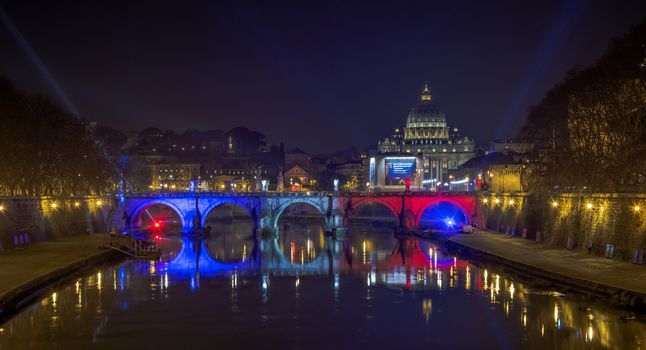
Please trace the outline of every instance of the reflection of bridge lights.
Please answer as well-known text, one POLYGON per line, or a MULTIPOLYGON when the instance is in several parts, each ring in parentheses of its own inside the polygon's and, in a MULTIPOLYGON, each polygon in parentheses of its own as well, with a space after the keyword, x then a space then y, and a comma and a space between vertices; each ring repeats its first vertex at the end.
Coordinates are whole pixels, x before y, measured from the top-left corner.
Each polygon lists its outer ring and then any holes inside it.
POLYGON ((513 282, 510 284, 509 291, 511 300, 513 300, 514 296, 515 290, 513 282))
POLYGON ((592 341, 593 337, 594 333, 593 335, 593 330, 592 325, 589 325, 588 327, 588 331, 586 337, 588 341, 592 341))
POLYGON ((340 275, 336 274, 334 276, 334 289, 337 290, 339 289, 339 276, 340 275))
POLYGON ((262 278, 262 288, 263 290, 267 290, 268 286, 268 279, 266 275, 263 275, 262 278))
POLYGON ((466 269, 466 274, 465 278, 466 278, 465 284, 465 288, 466 290, 470 290, 471 288, 471 275, 469 266, 467 266, 466 269))

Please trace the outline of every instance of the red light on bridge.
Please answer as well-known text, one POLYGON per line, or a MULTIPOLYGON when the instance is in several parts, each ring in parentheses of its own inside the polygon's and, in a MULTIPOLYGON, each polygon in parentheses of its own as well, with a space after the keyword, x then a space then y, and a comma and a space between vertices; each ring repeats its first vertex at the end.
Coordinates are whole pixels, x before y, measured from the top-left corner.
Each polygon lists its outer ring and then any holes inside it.
POLYGON ((160 223, 158 222, 154 222, 154 226, 155 228, 159 228, 160 227, 160 223))
POLYGON ((161 239, 161 236, 159 235, 154 235, 154 240, 156 240, 156 241, 161 239))

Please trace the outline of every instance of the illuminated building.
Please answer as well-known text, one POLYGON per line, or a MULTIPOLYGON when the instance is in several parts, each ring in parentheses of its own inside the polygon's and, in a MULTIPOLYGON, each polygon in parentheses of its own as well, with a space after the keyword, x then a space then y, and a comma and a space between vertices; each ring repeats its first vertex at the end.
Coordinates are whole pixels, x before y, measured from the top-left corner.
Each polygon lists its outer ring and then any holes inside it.
POLYGON ((169 164, 154 164, 146 165, 150 168, 151 180, 152 178, 151 189, 153 190, 157 190, 161 189, 171 191, 185 191, 189 189, 191 180, 197 179, 200 175, 201 171, 201 164, 197 163, 171 163, 169 164))
POLYGON ((449 126, 443 113, 438 106, 432 103, 432 97, 428 84, 425 84, 418 103, 411 108, 407 118, 406 125, 403 129, 397 128, 391 136, 379 142, 378 149, 379 154, 418 156, 422 157, 423 178, 428 183, 436 184, 444 182, 448 178, 447 173, 449 169, 454 169, 471 158, 475 155, 475 143, 473 139, 461 135, 458 128, 449 126))

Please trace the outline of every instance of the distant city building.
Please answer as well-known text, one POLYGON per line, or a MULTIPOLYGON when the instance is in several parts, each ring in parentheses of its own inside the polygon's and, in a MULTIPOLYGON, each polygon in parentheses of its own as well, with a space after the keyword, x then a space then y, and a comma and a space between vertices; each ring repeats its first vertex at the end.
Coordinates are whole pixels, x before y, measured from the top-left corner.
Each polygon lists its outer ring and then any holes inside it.
MULTIPOLYGON (((284 156, 282 147, 265 143, 263 134, 243 127, 238 127, 226 132, 218 130, 204 131, 188 130, 180 134, 168 130, 164 131, 154 128, 148 128, 130 136, 126 143, 121 149, 124 154, 124 168, 133 168, 132 173, 140 172, 137 167, 145 169, 150 176, 145 183, 137 184, 137 188, 142 188, 155 191, 164 190, 186 190, 190 185, 191 180, 198 180, 200 190, 250 191, 256 189, 263 180, 267 180, 274 189, 278 169, 283 166, 284 156)), ((143 176, 139 179, 131 177, 131 181, 138 180, 144 183, 143 176)))
POLYGON ((311 155, 298 148, 294 148, 289 151, 285 152, 285 165, 286 169, 289 169, 296 165, 297 165, 306 170, 309 171, 311 163, 311 155))
POLYGON ((412 107, 407 117, 406 126, 402 129, 396 128, 393 134, 378 143, 378 150, 380 154, 407 156, 421 156, 422 160, 423 177, 426 184, 431 184, 443 183, 447 178, 448 169, 454 169, 476 155, 476 149, 474 139, 461 135, 457 127, 450 127, 443 112, 432 101, 431 93, 427 83, 425 84, 418 104, 412 107))
POLYGON ((504 152, 511 152, 519 154, 525 154, 533 149, 533 144, 527 142, 522 140, 508 139, 504 139, 502 140, 495 140, 490 143, 487 153, 504 152))
POLYGON ((450 171, 449 175, 453 183, 450 185, 452 190, 479 190, 503 193, 514 192, 521 192, 525 189, 523 185, 526 172, 526 167, 527 161, 523 155, 510 151, 503 152, 494 152, 475 157, 461 165, 459 169, 450 171))
POLYGON ((286 181, 290 191, 300 191, 309 189, 311 176, 309 172, 301 166, 295 163, 292 167, 287 170, 284 174, 284 181, 286 181))
POLYGON ((152 182, 149 189, 154 190, 185 191, 190 188, 191 180, 197 179, 200 175, 201 171, 201 164, 197 163, 173 163, 171 164, 151 164, 145 165, 150 168, 150 171, 152 182))

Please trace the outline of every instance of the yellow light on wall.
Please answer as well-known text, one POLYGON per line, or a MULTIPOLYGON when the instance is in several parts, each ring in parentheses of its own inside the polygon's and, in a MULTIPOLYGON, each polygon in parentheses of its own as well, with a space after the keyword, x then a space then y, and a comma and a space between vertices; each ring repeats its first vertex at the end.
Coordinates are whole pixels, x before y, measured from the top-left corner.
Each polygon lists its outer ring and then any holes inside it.
POLYGON ((5 207, 4 209, 4 206, 0 205, 0 212, 4 211, 5 207))
POLYGON ((500 202, 499 199, 496 198, 494 201, 495 204, 498 204, 500 202))
POLYGON ((80 204, 78 201, 74 203, 75 208, 76 207, 79 207, 80 205, 80 204))
POLYGON ((483 201, 483 203, 486 203, 484 204, 488 203, 488 199, 486 198, 484 198, 483 201))
POLYGON ((515 204, 514 203, 514 200, 512 199, 511 199, 507 202, 511 205, 515 204))
POLYGON ((99 206, 101 206, 103 204, 102 201, 99 200, 95 203, 99 206))
POLYGON ((57 203, 52 203, 51 206, 52 208, 56 208, 57 207, 57 203))
POLYGON ((592 209, 593 207, 592 203, 588 202, 586 205, 587 210, 588 209, 592 209))
POLYGON ((640 211, 640 207, 637 205, 636 204, 633 208, 633 209, 635 212, 639 212, 640 211))
POLYGON ((551 206, 555 208, 558 206, 558 202, 554 201, 552 201, 551 206))

